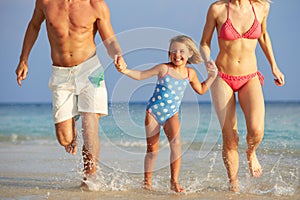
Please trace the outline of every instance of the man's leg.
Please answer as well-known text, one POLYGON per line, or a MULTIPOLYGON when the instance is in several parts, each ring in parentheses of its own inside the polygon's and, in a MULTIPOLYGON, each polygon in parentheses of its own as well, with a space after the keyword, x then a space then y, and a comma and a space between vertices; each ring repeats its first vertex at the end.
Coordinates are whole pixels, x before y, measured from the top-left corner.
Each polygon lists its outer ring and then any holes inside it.
POLYGON ((56 134, 58 141, 64 148, 65 146, 66 152, 75 155, 77 151, 77 132, 76 123, 74 118, 72 118, 55 124, 56 134))
POLYGON ((96 168, 97 168, 100 151, 100 142, 98 133, 99 115, 94 113, 82 113, 82 126, 83 146, 82 151, 84 166, 84 174, 87 175, 92 175, 96 172, 96 168))

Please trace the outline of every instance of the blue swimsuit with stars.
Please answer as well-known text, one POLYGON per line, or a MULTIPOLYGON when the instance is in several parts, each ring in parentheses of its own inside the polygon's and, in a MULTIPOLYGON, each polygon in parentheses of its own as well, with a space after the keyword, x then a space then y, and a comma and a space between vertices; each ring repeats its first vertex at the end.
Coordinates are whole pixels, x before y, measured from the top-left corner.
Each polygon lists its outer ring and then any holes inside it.
POLYGON ((177 79, 173 77, 169 74, 169 65, 168 67, 168 71, 167 72, 163 77, 158 79, 153 95, 149 100, 148 103, 146 110, 155 118, 160 125, 162 125, 170 118, 179 111, 179 108, 181 104, 182 98, 183 98, 185 89, 189 82, 189 69, 188 72, 188 77, 184 79, 177 79))

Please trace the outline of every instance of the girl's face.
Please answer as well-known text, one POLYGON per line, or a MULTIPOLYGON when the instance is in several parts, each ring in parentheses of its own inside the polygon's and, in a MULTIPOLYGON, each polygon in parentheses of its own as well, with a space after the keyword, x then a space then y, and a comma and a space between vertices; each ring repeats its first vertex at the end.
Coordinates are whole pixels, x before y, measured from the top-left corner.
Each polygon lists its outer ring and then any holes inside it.
POLYGON ((188 61, 188 60, 192 55, 192 53, 187 47, 184 43, 178 42, 173 42, 170 47, 169 58, 170 56, 170 61, 176 66, 186 65, 188 61))

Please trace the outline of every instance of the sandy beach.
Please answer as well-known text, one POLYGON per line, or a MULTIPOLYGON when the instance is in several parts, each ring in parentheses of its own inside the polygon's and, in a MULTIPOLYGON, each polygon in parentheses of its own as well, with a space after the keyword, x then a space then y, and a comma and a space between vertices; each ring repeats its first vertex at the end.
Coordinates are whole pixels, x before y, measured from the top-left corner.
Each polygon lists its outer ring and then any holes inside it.
POLYGON ((107 175, 108 182, 106 184, 105 188, 91 192, 82 191, 79 186, 81 181, 80 170, 80 156, 71 156, 65 153, 59 145, 54 143, 50 143, 45 141, 45 143, 41 142, 37 143, 26 142, 13 144, 9 143, 2 143, 0 149, 0 157, 1 161, 0 168, 0 199, 108 199, 164 199, 168 198, 175 199, 265 199, 271 200, 276 199, 300 199, 299 188, 297 193, 291 196, 268 194, 259 195, 246 193, 236 194, 223 190, 208 187, 201 190, 190 193, 180 194, 175 194, 166 187, 149 192, 141 189, 137 180, 141 179, 142 174, 123 174, 120 172, 115 174, 115 179, 125 177, 126 181, 121 181, 113 185, 113 180, 107 175))

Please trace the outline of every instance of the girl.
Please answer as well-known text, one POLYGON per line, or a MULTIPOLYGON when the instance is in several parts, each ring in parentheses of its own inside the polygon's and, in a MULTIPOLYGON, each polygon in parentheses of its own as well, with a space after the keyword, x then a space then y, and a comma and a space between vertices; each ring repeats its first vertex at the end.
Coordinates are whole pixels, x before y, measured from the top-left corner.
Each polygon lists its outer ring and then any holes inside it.
MULTIPOLYGON (((157 76, 158 80, 153 94, 149 101, 146 109, 145 126, 147 141, 147 150, 144 162, 144 178, 143 185, 145 189, 151 190, 152 182, 152 173, 155 159, 158 153, 159 145, 160 128, 162 125, 169 142, 171 152, 170 158, 171 180, 170 179, 171 190, 178 192, 182 192, 185 190, 178 184, 178 179, 181 161, 180 121, 179 123, 178 112, 184 93, 186 87, 189 83, 196 92, 201 95, 205 93, 211 85, 217 75, 217 69, 215 65, 211 65, 207 67, 208 77, 204 82, 200 83, 195 70, 187 66, 187 63, 196 64, 202 61, 200 54, 195 44, 191 38, 183 35, 179 35, 171 39, 169 49, 169 56, 170 62, 168 63, 159 64, 147 70, 142 71, 127 69, 125 64, 121 62, 115 64, 118 71, 135 80, 141 80, 149 78, 153 76, 157 76)), ((115 59, 117 62, 118 58, 115 59)))

